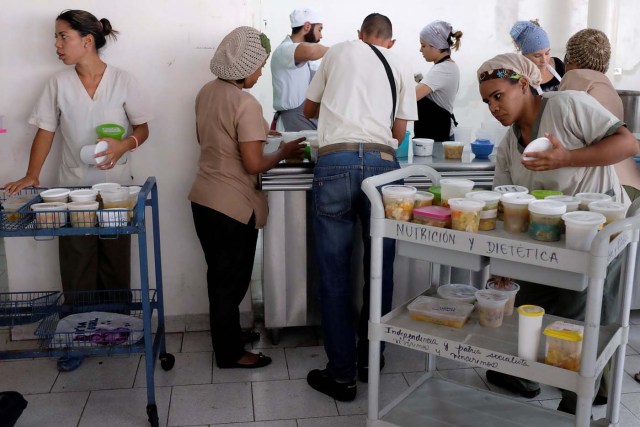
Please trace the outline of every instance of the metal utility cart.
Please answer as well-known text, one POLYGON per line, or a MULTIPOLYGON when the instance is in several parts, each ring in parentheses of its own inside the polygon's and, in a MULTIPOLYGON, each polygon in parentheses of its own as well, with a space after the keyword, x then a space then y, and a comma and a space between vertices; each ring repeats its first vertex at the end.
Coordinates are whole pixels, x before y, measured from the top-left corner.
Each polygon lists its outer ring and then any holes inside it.
MULTIPOLYGON (((157 185, 154 177, 149 177, 138 194, 136 205, 127 210, 116 212, 100 209, 96 211, 75 211, 75 218, 92 218, 83 228, 75 227, 66 220, 66 211, 51 211, 44 214, 35 214, 31 209, 32 205, 41 201, 38 188, 22 190, 29 201, 15 212, 0 211, 0 237, 33 237, 37 240, 48 239, 54 236, 85 235, 97 235, 105 239, 124 234, 136 234, 138 239, 141 289, 80 292, 12 292, 0 294, 0 326, 8 327, 39 322, 36 333, 41 339, 39 349, 0 352, 0 359, 144 353, 146 370, 147 400, 146 410, 150 424, 155 427, 159 425, 158 411, 155 400, 154 371, 156 360, 160 360, 161 367, 165 370, 173 369, 175 357, 166 352, 160 247, 157 185), (129 318, 136 318, 136 325, 124 333, 122 329, 81 336, 73 332, 59 332, 56 328, 59 321, 69 315, 90 312, 119 313, 129 318), (155 289, 149 287, 149 279, 147 245, 147 208, 150 208, 153 243, 153 260, 155 272, 155 289), (155 309, 157 316, 157 325, 154 339, 152 335, 152 316, 155 309), (98 218, 102 226, 98 227, 98 218)), ((0 201, 4 203, 6 196, 2 191, 0 201)))
MULTIPOLYGON (((367 179, 363 183, 363 189, 371 201, 371 314, 369 325, 370 354, 368 417, 368 426, 494 426, 618 426, 624 360, 629 328, 629 311, 640 222, 640 215, 610 224, 598 233, 589 252, 567 249, 564 242, 540 243, 523 234, 516 236, 506 233, 499 222, 496 230, 476 234, 385 219, 382 199, 377 187, 413 175, 427 176, 437 183, 439 177, 436 171, 426 166, 413 166, 367 179), (412 320, 405 303, 381 318, 381 291, 382 241, 383 237, 396 239, 399 253, 422 260, 447 259, 448 265, 469 267, 472 263, 479 267, 490 263, 492 273, 516 279, 530 279, 535 276, 536 282, 578 291, 588 289, 585 322, 568 321, 585 325, 580 371, 576 372, 544 364, 544 346, 541 346, 536 363, 517 356, 518 315, 507 316, 501 328, 480 327, 474 315, 461 329, 412 320), (578 396, 577 412, 575 416, 508 398, 502 395, 443 380, 435 371, 436 356, 447 358, 536 381, 575 392, 578 396), (386 408, 379 409, 379 369, 381 340, 428 353, 427 373, 386 408), (624 257, 620 305, 617 323, 600 327, 603 284, 608 264, 621 253, 624 257), (612 358, 612 380, 606 418, 595 421, 590 420, 596 378, 612 358)), ((545 314, 543 327, 559 318, 545 314)))

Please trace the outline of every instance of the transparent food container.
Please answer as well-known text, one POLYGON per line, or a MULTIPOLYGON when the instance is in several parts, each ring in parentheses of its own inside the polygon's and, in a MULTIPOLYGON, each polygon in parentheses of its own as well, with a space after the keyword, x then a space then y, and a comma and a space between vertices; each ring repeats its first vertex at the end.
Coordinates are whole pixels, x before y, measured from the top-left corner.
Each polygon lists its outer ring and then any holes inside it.
POLYGON ((479 231, 485 231, 496 229, 498 206, 501 195, 500 193, 493 191, 473 191, 466 194, 464 198, 483 201, 485 204, 480 214, 479 231))
POLYGON ((451 228, 451 211, 449 208, 438 206, 426 206, 424 207, 413 210, 413 222, 419 224, 442 228, 451 228))
POLYGON ((444 299, 471 304, 472 304, 476 301, 475 293, 478 289, 473 286, 465 284, 446 284, 438 287, 437 292, 438 296, 444 299))
POLYGON ((557 367, 577 372, 580 368, 583 334, 583 326, 561 321, 556 321, 544 328, 544 335, 546 336, 545 353, 545 363, 557 367))
POLYGON ((425 296, 419 296, 412 302, 407 307, 410 313, 411 319, 447 326, 455 327, 459 328, 463 326, 466 321, 473 310, 474 306, 470 304, 425 296))
POLYGON ((67 207, 66 203, 58 202, 49 202, 47 203, 40 203, 34 204, 30 207, 35 213, 37 228, 43 229, 54 228, 61 228, 67 223, 67 207))
POLYGON ((560 201, 546 200, 534 200, 528 206, 530 216, 529 235, 535 240, 548 242, 561 240, 562 222, 562 216, 566 211, 566 204, 560 201))
POLYGON ((527 232, 529 225, 529 215, 528 204, 536 198, 530 194, 522 193, 507 193, 502 195, 500 200, 502 204, 504 212, 503 213, 504 227, 505 231, 515 234, 527 232))
POLYGON ((87 228, 96 226, 97 218, 96 212, 99 206, 99 202, 95 201, 88 201, 84 202, 71 202, 66 205, 69 212, 70 222, 73 227, 87 228))
POLYGON ((414 204, 415 195, 417 191, 415 187, 402 185, 387 185, 382 187, 382 195, 385 212, 385 218, 403 221, 411 221, 414 204))
POLYGON ((506 293, 496 291, 488 289, 476 291, 475 295, 477 300, 479 322, 481 326, 490 327, 499 327, 503 324, 504 308, 509 297, 506 293))
POLYGON ((507 280, 497 281, 490 279, 486 285, 486 289, 492 290, 496 292, 501 292, 509 296, 503 310, 504 315, 509 315, 513 314, 516 295, 520 288, 520 286, 515 282, 511 280, 507 280))
POLYGON ((484 201, 464 198, 455 198, 453 199, 449 199, 449 203, 451 211, 452 225, 452 229, 460 231, 464 231, 472 233, 477 233, 479 229, 480 219, 480 213, 484 207, 485 203, 484 201))

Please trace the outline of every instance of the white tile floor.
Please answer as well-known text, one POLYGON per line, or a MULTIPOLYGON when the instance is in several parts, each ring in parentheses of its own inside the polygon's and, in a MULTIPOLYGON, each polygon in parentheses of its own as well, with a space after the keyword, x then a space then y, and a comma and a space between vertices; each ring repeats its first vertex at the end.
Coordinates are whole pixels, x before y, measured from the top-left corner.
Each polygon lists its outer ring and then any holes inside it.
MULTIPOLYGON (((255 370, 219 370, 213 362, 209 334, 205 332, 167 334, 168 349, 176 358, 175 367, 167 373, 158 367, 155 373, 155 391, 161 426, 293 427, 354 427, 366 425, 367 384, 358 383, 358 396, 354 402, 338 402, 311 389, 305 381, 308 370, 325 367, 326 357, 316 329, 311 327, 284 329, 279 345, 273 346, 265 335, 252 347, 271 356, 274 362, 266 368, 255 370)), ((122 357, 89 357, 77 371, 58 374, 53 359, 0 361, 0 389, 15 390, 24 394, 29 404, 15 427, 44 426, 64 427, 69 426, 148 426, 145 410, 147 402, 144 359, 141 355, 122 357)), ((381 397, 383 406, 419 378, 427 362, 423 354, 388 344, 386 354, 386 365, 381 378, 381 397)), ((631 376, 640 370, 640 313, 634 310, 625 367, 620 427, 640 427, 640 386, 631 376)), ((442 359, 437 362, 440 374, 446 378, 502 393, 508 393, 485 383, 485 370, 442 359)), ((556 409, 560 397, 558 389, 543 385, 542 393, 532 403, 556 409)), ((0 331, 0 349, 29 346, 33 343, 9 342, 7 331, 0 331)), ((594 418, 604 417, 606 406, 594 407, 594 418)))

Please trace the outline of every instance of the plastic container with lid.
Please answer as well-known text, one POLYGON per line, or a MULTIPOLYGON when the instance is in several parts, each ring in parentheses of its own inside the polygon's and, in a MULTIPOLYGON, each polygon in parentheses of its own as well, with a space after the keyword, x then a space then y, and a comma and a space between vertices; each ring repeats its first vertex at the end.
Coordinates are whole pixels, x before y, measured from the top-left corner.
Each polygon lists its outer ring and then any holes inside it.
POLYGON ((464 142, 454 141, 444 141, 442 144, 444 152, 445 159, 456 160, 461 160, 465 144, 464 142))
POLYGON ((573 196, 565 195, 550 195, 543 198, 546 200, 551 200, 563 202, 567 207, 567 212, 572 212, 578 210, 580 202, 580 200, 573 196))
POLYGON ((441 205, 441 187, 439 186, 432 186, 426 190, 434 195, 433 203, 431 204, 439 206, 441 205))
POLYGON ((55 188, 53 189, 46 190, 40 193, 40 195, 45 203, 50 203, 59 202, 64 203, 68 202, 69 195, 71 190, 64 188, 55 188))
POLYGON ((537 361, 537 357, 539 349, 540 339, 542 332, 542 322, 545 311, 542 307, 534 305, 521 305, 517 310, 519 315, 518 324, 518 356, 527 360, 533 361, 537 361))
POLYGON ((463 198, 466 194, 472 190, 474 186, 474 182, 467 179, 446 178, 440 180, 441 194, 441 205, 447 207, 448 207, 448 200, 454 198, 463 198))
POLYGON ((417 191, 415 187, 403 185, 387 185, 382 187, 382 195, 386 218, 402 221, 411 221, 416 191, 417 191))
POLYGON ((74 227, 86 228, 87 227, 95 227, 97 218, 96 212, 99 206, 99 202, 95 201, 74 201, 67 204, 71 225, 74 227))
POLYGON ((434 194, 427 191, 417 191, 415 195, 414 202, 414 209, 419 208, 426 206, 430 206, 433 204, 434 194))
POLYGON ((534 240, 545 241, 545 242, 558 241, 561 239, 562 224, 562 216, 566 211, 566 206, 563 202, 550 200, 533 200, 528 206, 530 219, 529 230, 529 234, 534 240))
POLYGON ((74 190, 70 192, 70 197, 72 202, 88 202, 95 201, 97 197, 98 191, 93 189, 77 189, 79 190, 74 190))
POLYGON ((502 195, 500 200, 503 206, 504 226, 505 231, 516 234, 527 232, 529 225, 529 213, 528 206, 530 202, 536 200, 534 196, 526 193, 506 193, 502 195))
POLYGON ((546 198, 550 196, 560 196, 564 194, 560 191, 556 190, 543 190, 537 189, 539 190, 533 190, 529 193, 531 194, 537 199, 541 200, 546 198))
POLYGON ((495 229, 496 225, 498 205, 501 195, 500 193, 493 191, 473 191, 466 194, 465 197, 471 199, 484 201, 485 205, 480 213, 480 217, 479 230, 486 231, 495 229))
POLYGON ((15 196, 11 196, 6 199, 2 201, 2 218, 9 222, 16 222, 20 220, 21 215, 18 211, 22 208, 35 196, 31 195, 17 195, 15 196))
POLYGON ((438 296, 444 299, 471 304, 472 304, 476 301, 475 293, 478 289, 473 286, 465 284, 446 284, 438 287, 437 292, 438 296))
POLYGON ((129 201, 129 191, 127 187, 120 187, 114 189, 104 190, 100 190, 103 205, 105 209, 120 208, 129 209, 130 204, 129 201))
POLYGON ((100 210, 98 213, 98 218, 100 227, 123 227, 127 225, 128 214, 128 210, 124 209, 116 208, 107 208, 109 209, 100 210))
POLYGON ((612 222, 621 220, 625 219, 626 213, 628 208, 629 207, 621 203, 610 201, 595 201, 588 204, 589 211, 600 213, 604 215, 606 219, 605 226, 612 222))
POLYGON ((67 204, 62 202, 47 202, 34 204, 30 208, 35 212, 36 222, 36 227, 41 229, 56 228, 61 228, 67 223, 67 204))
POLYGON ((504 308, 509 297, 506 293, 485 289, 476 291, 475 295, 477 300, 478 313, 479 317, 479 322, 481 326, 492 327, 499 327, 503 324, 504 308))
POLYGON ((545 354, 545 363, 557 367, 574 371, 579 371, 580 365, 584 326, 561 321, 555 321, 549 325, 543 330, 546 337, 545 354))
POLYGON ((606 217, 600 213, 585 211, 575 211, 566 213, 562 217, 566 230, 566 239, 565 244, 568 249, 587 251, 590 250, 592 240, 596 235, 599 229, 606 221, 606 217))
POLYGON ((511 280, 506 280, 497 282, 491 278, 486 285, 486 289, 492 290, 496 292, 501 292, 507 295, 508 297, 507 301, 504 307, 504 315, 509 315, 513 314, 514 309, 514 305, 517 292, 520 290, 520 286, 515 282, 511 280))
POLYGON ((433 151, 434 140, 429 138, 413 138, 412 140, 414 145, 414 149, 413 151, 415 156, 431 156, 433 151))
POLYGON ((477 233, 479 229, 480 217, 480 213, 484 207, 485 201, 463 198, 453 198, 448 200, 451 211, 452 225, 452 229, 460 231, 464 231, 473 233, 477 233))
POLYGON ((589 210, 588 206, 591 202, 598 201, 611 201, 612 197, 606 194, 600 193, 595 193, 586 192, 582 193, 579 193, 574 196, 580 201, 579 210, 585 211, 589 210))
POLYGON ((424 321, 436 324, 460 328, 464 325, 475 306, 470 304, 444 299, 425 296, 419 296, 406 307, 410 313, 410 317, 415 320, 424 321))
POLYGON ((121 184, 115 183, 106 182, 104 183, 99 183, 92 186, 92 189, 96 190, 100 192, 104 190, 111 190, 122 187, 121 186, 121 184))
POLYGON ((413 210, 413 222, 419 224, 442 228, 451 228, 451 209, 439 206, 426 206, 424 207, 413 210))
MULTIPOLYGON (((493 192, 494 191, 501 194, 512 193, 528 193, 529 191, 527 187, 515 185, 500 185, 502 186, 497 186, 493 188, 493 192)), ((502 204, 503 203, 499 201, 498 205, 497 220, 502 221, 504 217, 504 209, 502 204)))

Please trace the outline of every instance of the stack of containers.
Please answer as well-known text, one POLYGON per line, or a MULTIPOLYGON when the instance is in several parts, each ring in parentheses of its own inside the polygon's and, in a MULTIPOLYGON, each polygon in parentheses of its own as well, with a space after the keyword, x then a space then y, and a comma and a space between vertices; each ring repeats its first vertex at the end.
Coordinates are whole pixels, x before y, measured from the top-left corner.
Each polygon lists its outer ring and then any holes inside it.
POLYGON ((56 188, 44 191, 40 195, 44 202, 33 204, 30 208, 35 212, 36 218, 36 224, 37 228, 45 229, 52 228, 60 228, 66 225, 67 221, 67 204, 70 190, 63 188, 56 188))
POLYGON ((97 218, 96 213, 100 203, 95 200, 99 191, 91 189, 81 189, 79 190, 75 190, 70 193, 71 202, 67 205, 69 212, 70 220, 72 227, 95 227, 97 218))
POLYGON ((549 242, 561 240, 562 220, 562 216, 566 211, 567 206, 562 202, 550 200, 535 200, 530 202, 528 206, 530 218, 529 235, 535 240, 549 242))
MULTIPOLYGON (((494 191, 501 194, 501 195, 509 193, 522 193, 526 194, 530 191, 525 186, 509 185, 500 185, 502 186, 497 186, 492 190, 494 191)), ((497 220, 503 221, 503 206, 501 201, 499 201, 498 205, 497 220)))
POLYGON ((484 231, 492 230, 496 228, 498 205, 501 195, 500 193, 493 191, 474 191, 466 194, 465 197, 469 199, 484 201, 484 206, 480 214, 479 230, 484 231))
POLYGON ((473 233, 477 233, 479 229, 480 219, 480 214, 485 205, 485 201, 463 198, 453 198, 448 200, 451 211, 451 227, 453 230, 464 231, 473 233))
POLYGON ((519 192, 517 193, 506 193, 501 196, 500 201, 502 204, 504 212, 504 227, 505 231, 515 234, 527 232, 529 227, 529 212, 528 207, 529 203, 536 199, 535 197, 526 193, 519 192))
POLYGON ((130 206, 129 197, 129 191, 127 187, 120 187, 108 190, 100 190, 104 210, 100 211, 98 219, 101 227, 119 227, 127 225, 129 206, 130 206))

